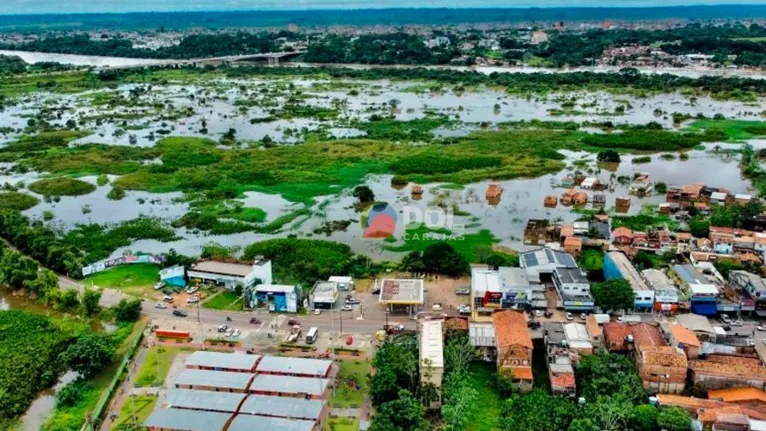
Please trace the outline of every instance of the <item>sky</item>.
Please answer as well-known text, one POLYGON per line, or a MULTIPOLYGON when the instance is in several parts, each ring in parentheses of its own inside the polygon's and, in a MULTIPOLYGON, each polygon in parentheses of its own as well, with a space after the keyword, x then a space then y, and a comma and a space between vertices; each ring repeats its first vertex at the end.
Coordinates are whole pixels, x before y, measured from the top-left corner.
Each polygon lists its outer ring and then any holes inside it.
POLYGON ((764 0, 572 0, 388 0, 208 0, 0 0, 0 14, 84 13, 110 12, 181 11, 244 10, 349 9, 412 7, 430 8, 439 7, 478 7, 593 7, 678 6, 728 4, 763 4, 764 0))

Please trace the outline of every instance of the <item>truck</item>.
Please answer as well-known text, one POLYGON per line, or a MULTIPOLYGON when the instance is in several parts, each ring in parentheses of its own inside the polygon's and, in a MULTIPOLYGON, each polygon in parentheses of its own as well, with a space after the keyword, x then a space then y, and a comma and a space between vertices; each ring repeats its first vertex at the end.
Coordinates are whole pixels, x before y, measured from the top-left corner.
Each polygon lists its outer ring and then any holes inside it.
POLYGON ((300 337, 302 333, 302 331, 300 325, 292 325, 290 330, 290 334, 288 336, 286 341, 289 343, 293 343, 297 341, 300 337))

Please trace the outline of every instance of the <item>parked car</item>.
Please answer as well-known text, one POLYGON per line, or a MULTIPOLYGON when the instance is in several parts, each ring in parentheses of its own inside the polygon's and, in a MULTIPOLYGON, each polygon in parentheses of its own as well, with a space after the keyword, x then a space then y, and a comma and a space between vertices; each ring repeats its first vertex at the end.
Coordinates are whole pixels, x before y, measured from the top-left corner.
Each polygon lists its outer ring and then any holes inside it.
POLYGON ((343 305, 341 309, 343 311, 353 311, 353 306, 351 305, 343 305))
POLYGON ((442 305, 439 303, 434 303, 431 308, 432 308, 433 311, 441 311, 442 309, 442 305))
POLYGON ((455 292, 456 295, 470 295, 470 289, 468 288, 457 288, 455 292))
POLYGON ((744 325, 744 322, 741 320, 737 319, 730 322, 730 324, 731 326, 740 327, 744 325))
POLYGON ((188 314, 185 312, 181 310, 173 310, 172 314, 175 316, 182 317, 187 317, 188 314))
POLYGON ((291 326, 300 325, 300 321, 299 323, 298 319, 292 318, 288 320, 288 325, 291 326))
POLYGON ((470 306, 466 304, 462 304, 457 307, 457 312, 460 314, 470 314, 471 310, 470 306))
POLYGON ((360 304, 360 302, 358 299, 352 298, 347 298, 344 303, 347 305, 353 305, 360 304))
POLYGON ((758 325, 756 329, 758 330, 756 331, 766 331, 766 326, 760 325, 758 325))
POLYGON ((162 309, 166 309, 167 307, 167 305, 166 304, 162 302, 157 302, 159 303, 155 304, 155 308, 162 309))
POLYGON ((237 338, 241 333, 240 329, 237 328, 236 330, 235 328, 231 336, 237 338))
POLYGON ((224 336, 228 338, 231 337, 234 332, 234 328, 230 328, 225 331, 224 336))
POLYGON ((316 315, 321 315, 321 309, 314 309, 314 310, 313 314, 316 315))
POLYGON ((229 327, 225 324, 221 325, 217 328, 217 330, 220 334, 221 333, 225 332, 228 328, 229 327))
POLYGON ((191 294, 193 294, 199 291, 200 290, 198 286, 191 286, 186 289, 186 293, 191 294))
POLYGON ((541 317, 543 314, 544 313, 540 310, 535 310, 534 313, 535 317, 541 317))
POLYGON ((534 321, 528 321, 527 325, 529 329, 536 329, 540 328, 541 324, 540 322, 532 320, 534 321))
POLYGON ((155 284, 154 287, 155 290, 159 290, 165 287, 165 283, 163 282, 159 282, 155 284))
POLYGON ((720 319, 721 322, 727 324, 731 323, 731 320, 727 314, 721 314, 720 319))
POLYGON ((574 318, 572 314, 570 312, 566 312, 565 315, 567 321, 572 321, 574 318))
POLYGON ((721 327, 725 330, 723 331, 731 331, 731 329, 732 329, 730 325, 724 325, 721 327))
POLYGON ((580 315, 579 316, 581 320, 586 320, 587 316, 587 314, 585 313, 580 313, 580 315))
POLYGON ((544 316, 546 318, 551 318, 553 316, 553 312, 549 311, 545 311, 544 316))
POLYGON ((261 324, 262 322, 262 321, 254 317, 249 320, 250 325, 251 324, 261 324))
POLYGON ((174 301, 173 297, 169 295, 166 295, 163 297, 163 301, 170 303, 172 303, 174 301))
POLYGON ((763 340, 764 344, 766 344, 766 339, 763 340))
POLYGON ((199 297, 195 296, 192 296, 187 299, 187 303, 190 304, 198 303, 200 301, 199 297))

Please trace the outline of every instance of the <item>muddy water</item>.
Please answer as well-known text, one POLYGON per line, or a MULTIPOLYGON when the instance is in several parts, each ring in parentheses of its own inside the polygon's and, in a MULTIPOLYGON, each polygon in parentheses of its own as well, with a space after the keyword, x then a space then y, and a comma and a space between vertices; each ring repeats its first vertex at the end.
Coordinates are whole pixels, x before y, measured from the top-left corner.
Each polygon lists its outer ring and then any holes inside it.
POLYGON ((54 410, 56 402, 56 393, 67 384, 77 379, 78 375, 76 372, 68 371, 60 377, 55 386, 40 393, 33 403, 30 406, 25 414, 21 419, 22 430, 27 431, 38 431, 54 410))

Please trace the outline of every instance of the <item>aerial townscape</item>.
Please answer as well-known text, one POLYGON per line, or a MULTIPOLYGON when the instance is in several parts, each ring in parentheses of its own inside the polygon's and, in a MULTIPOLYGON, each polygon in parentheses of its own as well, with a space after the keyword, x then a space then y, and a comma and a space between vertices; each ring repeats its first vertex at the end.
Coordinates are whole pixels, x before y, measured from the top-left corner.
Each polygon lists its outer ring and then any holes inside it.
POLYGON ((751 0, 538 2, 505 1, 311 0, 291 3, 199 0, 120 1, 26 0, 0 3, 0 431, 766 431, 766 4, 751 0))

